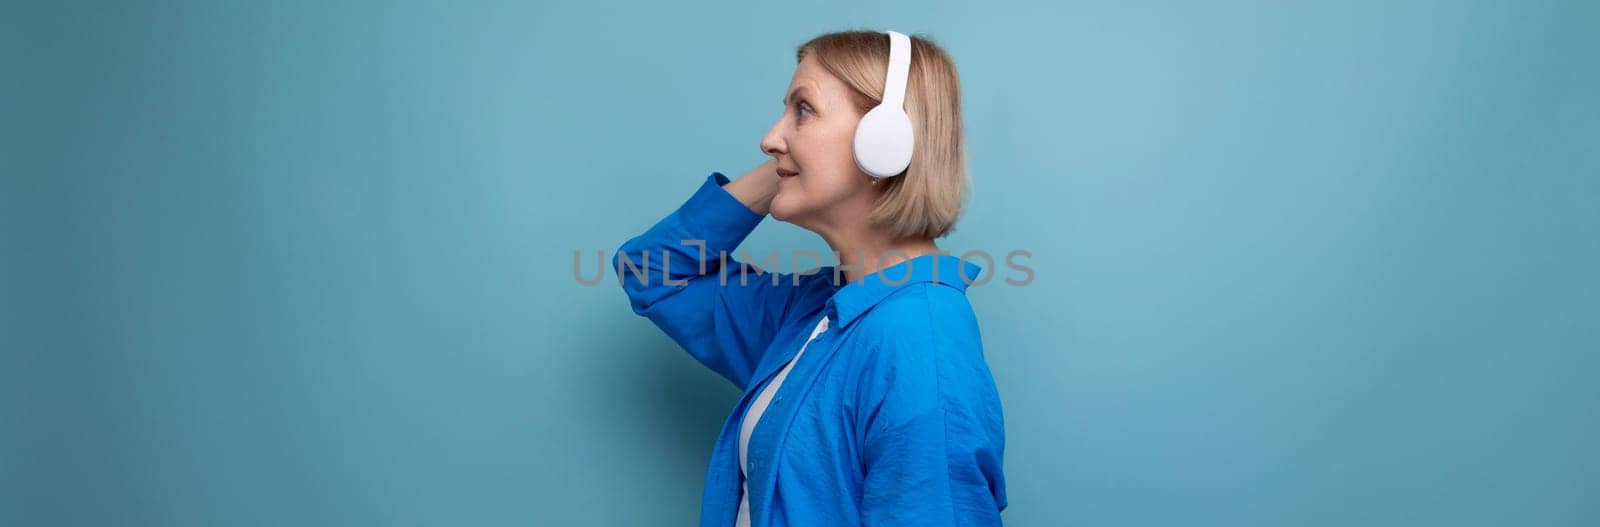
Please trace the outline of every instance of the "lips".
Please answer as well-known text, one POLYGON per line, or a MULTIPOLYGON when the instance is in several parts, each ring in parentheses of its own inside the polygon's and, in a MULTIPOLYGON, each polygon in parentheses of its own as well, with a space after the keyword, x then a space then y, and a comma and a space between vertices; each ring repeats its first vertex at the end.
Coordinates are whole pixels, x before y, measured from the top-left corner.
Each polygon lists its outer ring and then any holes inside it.
POLYGON ((798 171, 790 170, 780 167, 779 166, 776 170, 779 177, 782 178, 792 177, 798 174, 798 171))

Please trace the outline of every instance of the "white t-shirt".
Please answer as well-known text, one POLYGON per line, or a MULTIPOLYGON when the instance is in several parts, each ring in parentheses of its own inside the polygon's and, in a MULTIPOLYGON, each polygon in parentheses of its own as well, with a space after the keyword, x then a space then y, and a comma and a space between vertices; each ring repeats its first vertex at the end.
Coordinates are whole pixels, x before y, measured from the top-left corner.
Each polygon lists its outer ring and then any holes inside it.
MULTIPOLYGON (((747 410, 742 423, 739 439, 739 455, 741 475, 748 474, 746 456, 749 438, 774 395, 782 384, 793 366, 800 358, 811 341, 827 329, 830 320, 824 316, 819 322, 806 342, 797 353, 762 390, 747 410)), ((735 527, 747 527, 751 525, 749 507, 747 478, 741 486, 741 495, 735 527)))

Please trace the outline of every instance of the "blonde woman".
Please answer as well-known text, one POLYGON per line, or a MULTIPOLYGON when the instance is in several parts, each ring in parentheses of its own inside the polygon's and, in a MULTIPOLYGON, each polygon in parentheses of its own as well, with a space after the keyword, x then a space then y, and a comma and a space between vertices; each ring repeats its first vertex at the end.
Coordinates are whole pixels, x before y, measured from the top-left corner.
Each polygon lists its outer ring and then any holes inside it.
POLYGON ((716 442, 706 480, 701 515, 702 526, 999 525, 1006 498, 1002 464, 1004 437, 1001 402, 983 354, 977 320, 964 292, 983 270, 942 252, 934 241, 952 231, 967 198, 958 74, 949 55, 930 40, 887 32, 849 31, 821 35, 798 47, 796 71, 784 96, 784 112, 759 143, 770 160, 733 181, 714 171, 678 210, 621 246, 613 262, 635 312, 649 318, 700 362, 745 390, 716 442), (735 258, 736 248, 767 214, 819 234, 834 251, 837 264, 795 273, 772 273, 735 258), (884 101, 886 85, 902 88, 915 144, 907 167, 897 174, 869 175, 857 159, 854 140, 863 115, 884 101), (893 39, 910 52, 909 70, 902 65, 904 84, 889 85, 893 39))

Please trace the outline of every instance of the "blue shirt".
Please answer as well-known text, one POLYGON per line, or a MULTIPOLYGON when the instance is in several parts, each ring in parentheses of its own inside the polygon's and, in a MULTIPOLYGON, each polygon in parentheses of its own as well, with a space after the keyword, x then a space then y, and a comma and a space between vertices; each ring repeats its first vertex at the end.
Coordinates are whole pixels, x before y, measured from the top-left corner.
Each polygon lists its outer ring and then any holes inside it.
POLYGON ((795 355, 823 316, 830 317, 830 328, 813 340, 771 402, 749 439, 747 458, 752 526, 832 526, 877 525, 950 526, 1001 525, 1000 512, 1007 506, 1002 465, 1004 430, 1000 399, 982 352, 979 327, 964 290, 982 269, 949 255, 920 255, 844 285, 831 265, 801 273, 772 273, 740 260, 735 249, 763 219, 722 188, 729 178, 714 171, 685 203, 645 232, 623 243, 612 261, 635 312, 650 319, 698 361, 745 390, 716 441, 706 477, 701 514, 702 527, 734 526, 743 481, 738 462, 738 438, 743 414, 767 381, 795 355))

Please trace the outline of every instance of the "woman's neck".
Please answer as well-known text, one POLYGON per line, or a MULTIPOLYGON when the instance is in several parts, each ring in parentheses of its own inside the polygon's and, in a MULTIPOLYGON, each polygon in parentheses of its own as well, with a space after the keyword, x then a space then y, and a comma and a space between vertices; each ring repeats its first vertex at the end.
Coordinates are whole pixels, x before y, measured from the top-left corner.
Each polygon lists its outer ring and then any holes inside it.
POLYGON ((824 239, 839 258, 839 269, 843 272, 847 284, 886 268, 922 255, 941 253, 941 249, 930 239, 909 239, 895 240, 884 234, 868 229, 861 229, 855 232, 831 233, 822 235, 824 239))

